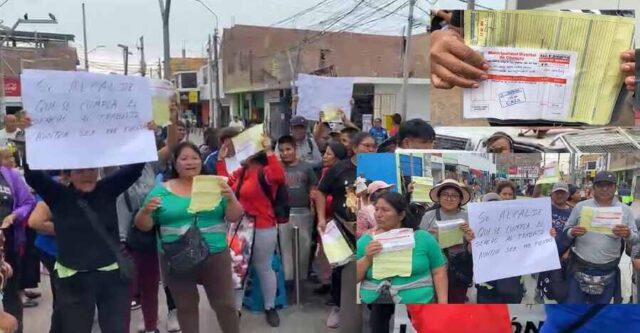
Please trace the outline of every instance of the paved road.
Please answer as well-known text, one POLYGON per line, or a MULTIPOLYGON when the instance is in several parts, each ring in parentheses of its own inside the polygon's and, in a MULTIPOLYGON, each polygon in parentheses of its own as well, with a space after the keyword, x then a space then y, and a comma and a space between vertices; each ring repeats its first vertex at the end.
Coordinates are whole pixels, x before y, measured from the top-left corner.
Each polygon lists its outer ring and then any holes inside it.
MULTIPOLYGON (((326 298, 312 295, 311 290, 317 286, 309 283, 305 285, 301 299, 303 304, 299 309, 294 303, 284 310, 280 311, 281 324, 280 328, 271 328, 266 324, 263 313, 251 313, 244 309, 241 321, 241 332, 262 333, 305 333, 338 332, 325 327, 325 323, 329 308, 325 304, 326 298)), ((43 275, 40 289, 43 293, 39 306, 31 309, 25 309, 25 328, 24 333, 41 333, 48 332, 51 310, 51 298, 48 280, 48 276, 43 275)), ((200 322, 201 332, 212 333, 222 332, 218 326, 214 312, 209 308, 204 291, 200 289, 200 322)), ((160 292, 160 329, 162 333, 166 333, 166 303, 164 297, 164 292, 160 292)), ((140 311, 134 311, 131 327, 131 332, 136 332, 137 325, 142 320, 140 311)), ((100 333, 99 329, 95 328, 92 333, 100 333)))

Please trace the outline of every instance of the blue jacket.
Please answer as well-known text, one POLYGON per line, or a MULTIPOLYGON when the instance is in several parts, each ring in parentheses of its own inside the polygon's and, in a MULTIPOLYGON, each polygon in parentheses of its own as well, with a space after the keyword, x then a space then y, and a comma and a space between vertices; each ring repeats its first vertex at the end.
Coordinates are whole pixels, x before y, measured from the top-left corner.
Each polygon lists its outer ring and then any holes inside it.
MULTIPOLYGON (((640 306, 636 305, 608 305, 600 312, 575 333, 592 333, 615 332, 640 332, 640 306)), ((592 306, 583 304, 563 305, 552 305, 545 305, 546 319, 540 333, 558 333, 570 326, 580 318, 592 306)))

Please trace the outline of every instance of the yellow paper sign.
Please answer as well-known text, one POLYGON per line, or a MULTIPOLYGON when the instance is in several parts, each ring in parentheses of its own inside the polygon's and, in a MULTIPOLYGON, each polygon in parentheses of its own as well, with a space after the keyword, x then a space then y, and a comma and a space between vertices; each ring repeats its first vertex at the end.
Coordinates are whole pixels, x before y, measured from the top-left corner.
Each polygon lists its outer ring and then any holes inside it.
POLYGON ((438 243, 442 249, 448 248, 453 246, 463 244, 463 240, 464 234, 462 230, 460 230, 460 226, 466 222, 460 219, 459 220, 439 221, 435 221, 438 228, 438 243))
POLYGON ((612 230, 615 225, 622 223, 622 211, 620 207, 595 208, 593 207, 584 207, 581 212, 579 225, 585 227, 589 233, 590 232, 605 234, 609 235, 613 234, 612 230))
POLYGON ((188 95, 188 99, 190 104, 193 104, 198 103, 198 92, 196 91, 190 91, 188 95))
POLYGON ((244 131, 232 139, 232 143, 235 151, 235 157, 238 161, 242 161, 250 157, 263 150, 262 141, 264 130, 263 124, 259 124, 252 127, 244 131))
POLYGON ((352 257, 353 253, 351 249, 333 220, 327 223, 324 234, 323 232, 321 235, 323 249, 328 261, 331 265, 335 265, 343 263, 352 257))
POLYGON ((165 80, 151 80, 152 94, 152 118, 156 125, 163 127, 170 124, 170 110, 171 100, 174 96, 175 90, 170 82, 165 80))
POLYGON ((413 248, 403 250, 383 252, 373 257, 372 272, 372 278, 378 280, 396 276, 405 277, 411 276, 412 268, 412 254, 413 248))
POLYGON ((323 119, 321 119, 325 122, 337 122, 341 121, 340 112, 340 110, 338 106, 331 104, 323 106, 322 110, 323 114, 323 119))
POLYGON ((412 182, 414 182, 414 189, 412 193, 412 202, 418 202, 427 203, 432 202, 430 198, 429 193, 433 186, 433 177, 412 177, 412 182))
POLYGON ((188 210, 189 213, 195 213, 214 210, 220 203, 222 198, 220 186, 220 182, 224 181, 224 177, 216 176, 197 176, 193 178, 191 201, 188 210))

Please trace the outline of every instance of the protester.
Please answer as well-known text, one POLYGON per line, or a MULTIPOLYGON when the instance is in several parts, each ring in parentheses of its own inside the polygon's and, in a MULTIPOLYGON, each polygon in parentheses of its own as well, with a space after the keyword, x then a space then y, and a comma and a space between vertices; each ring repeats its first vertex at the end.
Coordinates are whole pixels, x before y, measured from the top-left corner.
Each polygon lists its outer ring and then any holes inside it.
POLYGON ((514 153, 514 142, 512 138, 507 134, 503 132, 496 132, 484 143, 487 148, 487 153, 503 154, 514 153))
MULTIPOLYGON (((470 200, 470 195, 467 189, 455 180, 446 180, 432 188, 429 194, 432 201, 438 205, 438 208, 426 212, 420 223, 420 229, 430 232, 436 239, 438 235, 438 230, 436 222, 461 219, 466 222, 459 227, 465 233, 469 229, 468 222, 468 214, 463 208, 470 200)), ((467 292, 473 281, 473 265, 469 249, 470 245, 466 240, 463 244, 454 246, 443 250, 447 262, 448 284, 448 299, 450 304, 464 304, 467 300, 467 292)))
POLYGON ((639 242, 638 232, 632 211, 615 197, 616 187, 616 178, 611 172, 601 171, 596 174, 593 184, 593 198, 577 204, 565 225, 564 232, 573 242, 570 253, 568 273, 568 296, 566 300, 567 304, 581 303, 586 304, 609 304, 613 298, 615 303, 620 301, 620 273, 618 268, 625 240, 629 246, 636 246, 639 242), (612 228, 612 235, 590 232, 583 226, 584 222, 582 212, 585 207, 619 207, 622 214, 620 222, 612 228))
POLYGON ((122 326, 129 310, 128 284, 125 280, 130 272, 121 272, 127 264, 111 249, 119 244, 118 225, 116 210, 116 199, 140 177, 145 164, 139 164, 123 167, 113 175, 98 181, 98 169, 83 169, 71 170, 69 188, 53 180, 45 172, 32 170, 25 164, 25 175, 28 183, 46 202, 56 220, 54 226, 58 247, 58 256, 55 271, 55 282, 58 295, 56 305, 59 310, 61 330, 65 332, 90 332, 93 325, 94 312, 97 304, 99 315, 99 324, 102 332, 118 332, 122 330, 122 326), (103 234, 108 235, 109 239, 103 238, 103 234), (97 231, 100 225, 105 229, 97 231))
MULTIPOLYGON (((354 154, 347 160, 337 162, 325 175, 319 183, 316 203, 318 226, 320 233, 324 231, 327 221, 332 217, 337 220, 337 225, 348 235, 350 243, 355 244, 356 223, 357 219, 357 199, 355 193, 356 170, 357 154, 375 152, 376 148, 374 137, 367 133, 360 133, 352 139, 351 149, 354 154), (325 209, 327 205, 326 196, 332 195, 331 205, 333 212, 333 216, 327 216, 325 209)), ((350 286, 356 285, 353 279, 346 280, 342 279, 349 274, 343 274, 344 268, 353 269, 352 263, 334 269, 332 275, 332 300, 335 305, 331 312, 327 321, 327 326, 334 329, 340 325, 341 285, 350 286)), ((349 319, 358 314, 349 312, 353 310, 350 303, 348 308, 343 312, 349 319)))
POLYGON ((188 135, 187 126, 183 120, 178 120, 177 123, 177 128, 178 134, 177 139, 179 143, 183 142, 187 140, 188 140, 188 135))
POLYGON ((207 128, 203 133, 203 144, 199 148, 201 155, 204 159, 210 154, 218 150, 219 148, 219 129, 213 128, 207 128))
POLYGON ((225 163, 225 158, 230 157, 233 152, 231 141, 227 140, 222 146, 217 165, 217 175, 229 176, 229 184, 236 194, 246 214, 255 220, 255 235, 251 262, 258 275, 264 304, 266 319, 270 326, 277 327, 281 324, 275 306, 275 299, 277 288, 277 278, 272 266, 272 260, 277 244, 277 229, 275 212, 270 199, 264 192, 260 184, 260 177, 264 177, 264 181, 271 187, 271 196, 275 197, 277 188, 285 183, 285 172, 277 157, 273 151, 270 137, 264 136, 262 140, 262 144, 265 151, 245 161, 241 168, 230 173, 225 163))
POLYGON ((436 136, 436 134, 432 126, 422 119, 413 119, 400 124, 397 135, 397 142, 401 149, 433 149, 436 136))
POLYGON ((28 216, 35 205, 35 200, 19 172, 3 165, 0 168, 0 204, 2 223, 0 227, 5 237, 4 252, 6 261, 13 269, 14 274, 4 283, 4 296, 2 302, 5 310, 17 319, 19 324, 17 332, 23 332, 23 311, 22 286, 23 278, 22 274, 25 269, 25 259, 24 252, 28 241, 25 229, 28 216))
POLYGON ((397 303, 406 304, 425 304, 433 302, 440 304, 447 304, 447 275, 444 258, 435 238, 423 230, 416 230, 417 222, 409 211, 407 203, 401 194, 392 192, 381 194, 375 202, 377 228, 374 232, 365 234, 358 240, 357 253, 357 281, 360 285, 360 296, 364 304, 373 304, 370 319, 370 332, 389 332, 389 321, 394 309, 393 304, 397 303), (390 231, 399 228, 407 228, 414 229, 415 245, 412 251, 412 262, 411 275, 407 277, 396 276, 382 280, 374 279, 373 274, 373 258, 382 252, 382 244, 374 239, 374 235, 390 231))
POLYGON ((233 118, 233 122, 232 120, 229 124, 229 127, 232 127, 237 129, 240 131, 244 130, 245 127, 243 122, 241 121, 237 115, 234 115, 233 118))
POLYGON ((373 136, 375 140, 377 145, 381 145, 383 142, 389 138, 389 135, 386 129, 382 127, 382 119, 380 118, 376 118, 373 122, 373 127, 369 130, 369 134, 373 136))
POLYGON ((552 226, 556 231, 557 235, 556 240, 558 247, 560 257, 561 269, 539 273, 537 281, 537 287, 536 300, 540 303, 545 304, 544 298, 555 301, 562 304, 567 295, 567 282, 565 278, 565 274, 567 266, 568 252, 560 240, 566 223, 573 208, 566 203, 570 194, 568 185, 563 182, 558 182, 553 185, 551 192, 552 210, 552 226))
MULTIPOLYGON (((296 153, 299 160, 310 164, 315 168, 320 168, 322 159, 321 153, 315 141, 307 131, 307 120, 301 116, 296 116, 291 119, 290 123, 291 129, 290 134, 295 139, 296 145, 296 153)), ((276 146, 276 151, 278 150, 278 146, 276 146)))
MULTIPOLYGON (((322 295, 331 291, 331 285, 332 275, 331 268, 324 252, 319 233, 318 236, 318 242, 319 244, 316 259, 316 267, 321 286, 314 291, 314 293, 322 295)), ((340 143, 329 143, 323 157, 323 166, 319 183, 322 181, 328 172, 335 164, 348 158, 346 148, 340 143)), ((331 194, 326 195, 325 216, 333 216, 332 201, 333 199, 331 194)), ((312 191, 312 199, 315 204, 319 198, 319 192, 316 187, 316 190, 312 191)), ((316 204, 316 209, 318 209, 316 204)))
POLYGON ((569 198, 568 198, 566 203, 572 208, 574 208, 577 203, 581 201, 581 192, 578 187, 572 184, 568 184, 569 190, 569 198))
POLYGON ((0 144, 5 145, 11 140, 15 140, 17 135, 21 134, 21 130, 18 126, 18 118, 14 115, 8 114, 4 116, 4 128, 0 130, 0 144))
POLYGON ((633 202, 633 195, 631 190, 627 184, 623 182, 618 190, 618 192, 619 200, 624 204, 630 207, 633 202))
POLYGON ((377 224, 375 220, 375 208, 374 204, 378 196, 388 192, 396 185, 392 184, 388 184, 383 181, 374 181, 368 185, 367 189, 360 194, 361 205, 357 215, 357 227, 356 236, 358 239, 367 232, 375 231, 377 224))
POLYGON ((389 132, 390 137, 391 136, 396 136, 402 123, 402 117, 400 114, 396 113, 392 115, 393 126, 389 132))
POLYGON ((355 136, 359 134, 360 133, 359 129, 351 127, 344 127, 340 132, 340 141, 344 146, 347 150, 348 156, 351 157, 355 154, 352 146, 352 142, 355 136))
POLYGON ((215 143, 215 149, 211 151, 209 155, 205 156, 204 161, 204 166, 203 166, 205 174, 215 175, 217 172, 216 167, 221 146, 225 144, 230 145, 230 139, 242 132, 236 127, 227 127, 220 130, 217 137, 217 141, 215 143))
POLYGON ((296 152, 296 142, 292 136, 287 135, 280 138, 277 143, 279 151, 280 159, 284 165, 286 174, 286 180, 290 201, 290 222, 279 226, 280 240, 285 277, 288 282, 294 280, 294 254, 293 226, 299 227, 299 260, 300 280, 306 280, 309 270, 309 263, 311 252, 311 245, 315 218, 311 208, 311 194, 315 189, 317 185, 317 177, 311 165, 298 159, 296 152))
POLYGON ((136 226, 143 231, 149 231, 157 225, 159 229, 159 238, 163 248, 183 238, 191 228, 196 228, 208 247, 209 254, 196 268, 185 272, 172 270, 172 258, 166 258, 162 252, 160 258, 160 266, 165 282, 174 296, 181 330, 186 333, 199 333, 198 293, 197 285, 202 283, 211 307, 216 313, 222 332, 239 332, 239 319, 235 306, 231 267, 231 260, 226 239, 226 228, 225 221, 238 221, 242 215, 242 208, 230 188, 224 181, 220 180, 222 198, 212 211, 193 213, 188 212, 194 177, 202 173, 202 159, 196 146, 189 142, 179 144, 174 153, 174 174, 172 179, 154 188, 148 196, 144 207, 136 216, 136 226))

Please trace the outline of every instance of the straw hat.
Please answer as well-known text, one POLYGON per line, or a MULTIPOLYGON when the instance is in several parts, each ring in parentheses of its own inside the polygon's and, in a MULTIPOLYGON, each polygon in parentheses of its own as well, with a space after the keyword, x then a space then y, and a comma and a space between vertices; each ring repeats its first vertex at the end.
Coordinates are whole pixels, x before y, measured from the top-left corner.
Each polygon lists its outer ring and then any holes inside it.
POLYGON ((460 206, 466 205, 470 200, 470 194, 467 189, 463 186, 457 181, 452 179, 447 179, 433 187, 429 193, 430 197, 433 202, 439 202, 439 198, 438 195, 441 190, 446 187, 453 187, 457 189, 461 192, 462 196, 460 206))

